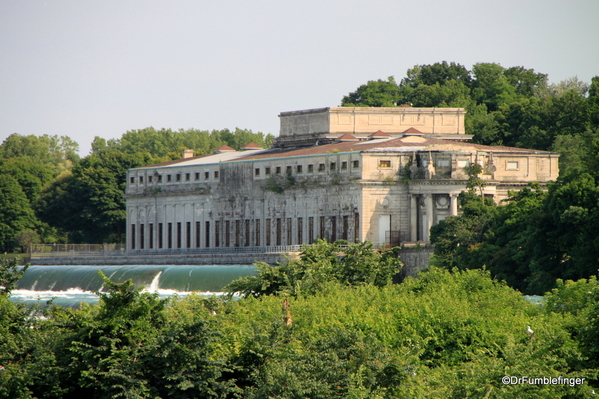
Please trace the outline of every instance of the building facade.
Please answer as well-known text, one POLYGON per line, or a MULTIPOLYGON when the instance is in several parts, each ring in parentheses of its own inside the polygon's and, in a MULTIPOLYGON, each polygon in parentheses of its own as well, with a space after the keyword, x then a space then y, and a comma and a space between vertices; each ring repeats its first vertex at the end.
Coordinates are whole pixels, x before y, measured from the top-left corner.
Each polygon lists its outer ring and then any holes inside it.
POLYGON ((483 193, 498 202, 508 197, 508 191, 521 189, 529 183, 555 180, 558 175, 558 154, 517 148, 472 144, 464 131, 464 110, 457 108, 400 108, 328 108, 280 113, 281 133, 272 149, 262 149, 251 143, 239 151, 223 146, 216 153, 194 157, 188 153, 180 160, 129 170, 127 178, 127 248, 133 250, 189 249, 282 246, 310 243, 317 239, 360 241, 368 240, 378 245, 394 245, 412 242, 428 242, 430 227, 446 217, 459 214, 458 194, 466 190, 467 168, 474 163, 481 165, 482 173, 478 176, 485 181, 483 193))

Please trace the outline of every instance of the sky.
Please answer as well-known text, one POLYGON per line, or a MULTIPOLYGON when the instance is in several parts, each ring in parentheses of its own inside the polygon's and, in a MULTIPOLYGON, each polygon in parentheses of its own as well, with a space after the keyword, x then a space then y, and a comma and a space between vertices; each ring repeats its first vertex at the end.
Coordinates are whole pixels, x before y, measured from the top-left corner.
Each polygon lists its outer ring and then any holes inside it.
POLYGON ((599 0, 430 0, 426 1, 388 0, 251 0, 167 0, 0 0, 0 142, 13 133, 24 135, 67 135, 80 144, 80 156, 89 154, 94 136, 117 140, 125 132, 146 127, 207 130, 239 128, 278 135, 280 112, 340 105, 342 97, 369 81, 394 76, 398 82, 414 66, 444 61, 459 63, 469 69, 477 62, 496 62, 505 67, 522 66, 547 74, 552 84, 575 76, 588 83, 599 74, 599 0))

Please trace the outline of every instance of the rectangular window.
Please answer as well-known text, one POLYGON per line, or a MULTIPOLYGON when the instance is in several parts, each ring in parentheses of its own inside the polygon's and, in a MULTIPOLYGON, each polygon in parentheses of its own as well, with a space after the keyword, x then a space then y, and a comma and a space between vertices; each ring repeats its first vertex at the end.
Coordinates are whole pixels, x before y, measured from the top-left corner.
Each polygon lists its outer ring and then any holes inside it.
POLYGON ((196 233, 195 231, 196 237, 195 244, 196 248, 200 248, 201 246, 201 240, 200 242, 201 234, 201 222, 197 221, 196 224, 196 233))
POLYGON ((196 182, 198 180, 200 180, 200 174, 201 173, 197 172, 195 174, 195 178, 196 182))
POLYGON ((181 248, 182 246, 182 227, 181 222, 177 222, 177 248, 181 248))
POLYGON ((354 222, 354 242, 359 242, 359 230, 360 222, 359 213, 355 213, 354 222))
POLYGON ((518 161, 507 161, 506 164, 506 170, 519 170, 519 165, 518 161))
POLYGON ((144 243, 145 237, 144 224, 140 224, 140 230, 139 228, 140 236, 140 249, 145 249, 145 241, 144 243))
POLYGON ((190 181, 190 173, 186 173, 185 175, 185 179, 186 181, 190 181))
POLYGON ((181 174, 179 173, 177 174, 176 175, 176 182, 182 181, 181 180, 181 174))
POLYGON ((269 167, 265 167, 265 175, 270 175, 271 171, 271 168, 269 167))
POLYGON ((288 174, 288 175, 292 174, 292 166, 287 166, 286 169, 286 174, 288 174))
POLYGON ((296 173, 300 174, 303 173, 303 166, 301 165, 297 165, 296 168, 296 173))
POLYGON ((215 179, 219 179, 219 171, 214 171, 214 177, 215 179))
POLYGON ((449 167, 450 165, 450 160, 448 159, 440 159, 438 160, 437 161, 437 167, 449 167))
POLYGON ((331 162, 330 165, 330 170, 334 170, 332 171, 336 170, 336 162, 331 162))
POLYGON ((299 217, 297 221, 297 233, 298 239, 297 243, 299 244, 303 244, 303 218, 299 217))
POLYGON ((354 160, 353 163, 353 168, 359 168, 359 160, 354 160))
POLYGON ((325 217, 321 216, 319 222, 320 220, 320 227, 319 225, 320 231, 320 239, 325 239, 325 217))
POLYGON ((349 217, 347 216, 343 216, 343 226, 342 239, 344 240, 348 240, 349 226, 349 217))
POLYGON ((151 183, 153 182, 153 176, 149 175, 151 176, 148 176, 148 182, 151 183))
POLYGON ((380 160, 379 163, 379 168, 391 168, 391 161, 389 160, 380 160))
POLYGON ((225 233, 224 231, 225 239, 225 246, 228 247, 230 246, 230 221, 228 220, 226 221, 225 222, 225 233))
POLYGON ((153 249, 154 247, 154 234, 153 223, 149 223, 149 249, 153 249))
POLYGON ((245 228, 244 245, 247 246, 245 247, 250 246, 250 220, 245 220, 245 228))
POLYGON ((186 222, 186 248, 191 248, 191 222, 186 222))
POLYGON ((337 221, 336 216, 332 216, 331 219, 331 231, 332 229, 331 236, 331 242, 335 242, 337 239, 337 221))
POLYGON ((172 223, 168 223, 167 226, 167 248, 170 249, 172 248, 172 223))
POLYGON ((239 220, 235 220, 235 246, 238 247, 240 246, 241 240, 241 221, 239 220))
POLYGON ((209 172, 205 171, 207 172, 204 172, 204 180, 209 180, 209 172))
POLYGON ((162 183, 162 175, 158 175, 157 180, 158 178, 158 183, 162 183))
POLYGON ((291 218, 287 218, 286 228, 287 230, 287 245, 292 245, 292 220, 291 218))
POLYGON ((276 221, 276 245, 278 246, 282 245, 282 223, 281 218, 277 218, 276 221))
POLYGON ((167 175, 167 182, 171 182, 171 175, 169 175, 171 174, 167 175))
POLYGON ((139 176, 139 183, 142 184, 143 182, 143 176, 139 176))
POLYGON ((261 220, 257 219, 255 221, 255 244, 256 246, 260 246, 260 221, 261 220))
POLYGON ((308 173, 313 173, 314 171, 314 166, 313 164, 309 164, 308 167, 308 173))
POLYGON ((266 235, 265 239, 266 243, 265 244, 266 246, 270 246, 271 244, 271 219, 266 219, 265 222, 265 235, 266 235))
POLYGON ((158 248, 161 249, 163 248, 163 223, 159 223, 158 226, 158 248))
POLYGON ((308 222, 308 243, 311 244, 314 242, 314 217, 309 217, 308 222))
POLYGON ((347 168, 347 161, 343 161, 341 164, 341 168, 342 170, 346 170, 347 168))
POLYGON ((458 160, 457 163, 457 167, 460 168, 464 168, 468 167, 470 163, 469 160, 458 160))
POLYGON ((134 184, 135 180, 135 178, 134 177, 130 177, 130 183, 133 184, 134 184))
POLYGON ((131 224, 131 249, 136 249, 136 226, 135 224, 131 224))
POLYGON ((325 171, 325 165, 324 163, 320 163, 318 169, 319 172, 321 172, 325 171))
POLYGON ((205 223, 205 247, 208 248, 210 247, 210 223, 211 222, 207 221, 205 223))
POLYGON ((278 166, 275 168, 275 173, 278 174, 282 173, 281 172, 281 168, 282 167, 278 166))
POLYGON ((260 168, 255 168, 255 176, 260 176, 260 168))
POLYGON ((220 221, 215 221, 215 247, 220 247, 220 221))

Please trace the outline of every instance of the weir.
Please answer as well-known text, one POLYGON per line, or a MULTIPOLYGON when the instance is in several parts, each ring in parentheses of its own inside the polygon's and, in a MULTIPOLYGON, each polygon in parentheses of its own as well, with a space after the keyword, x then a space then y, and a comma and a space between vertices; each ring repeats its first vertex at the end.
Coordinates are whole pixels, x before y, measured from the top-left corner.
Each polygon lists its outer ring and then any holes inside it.
POLYGON ((76 306, 81 302, 93 303, 97 302, 97 296, 93 292, 103 292, 103 281, 98 272, 101 270, 112 282, 121 283, 131 279, 134 284, 139 287, 143 286, 148 292, 157 292, 162 296, 177 294, 184 295, 194 291, 205 294, 220 293, 225 285, 238 278, 255 274, 256 266, 250 265, 210 265, 206 266, 184 265, 168 266, 152 265, 105 266, 69 265, 61 266, 30 266, 18 283, 16 288, 11 295, 11 300, 29 303, 46 301, 55 298, 54 303, 58 305, 71 307, 76 306))

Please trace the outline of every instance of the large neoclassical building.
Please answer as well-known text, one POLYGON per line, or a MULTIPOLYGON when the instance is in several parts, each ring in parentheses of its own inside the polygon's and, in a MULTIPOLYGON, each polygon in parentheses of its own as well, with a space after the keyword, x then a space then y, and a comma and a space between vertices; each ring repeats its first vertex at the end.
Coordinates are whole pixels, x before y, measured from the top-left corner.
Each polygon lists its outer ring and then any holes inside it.
POLYGON ((280 113, 280 135, 271 149, 263 149, 250 142, 240 152, 224 145, 213 154, 193 156, 193 151, 184 152, 183 159, 129 170, 127 178, 127 249, 152 251, 166 249, 286 246, 312 242, 317 239, 360 241, 368 240, 381 245, 428 241, 430 227, 447 217, 461 213, 456 196, 466 190, 467 166, 476 163, 482 167, 481 178, 485 180, 484 194, 498 201, 506 198, 509 190, 517 190, 532 182, 547 182, 558 177, 558 154, 549 152, 498 146, 487 146, 470 143, 464 129, 465 110, 458 108, 352 108, 338 107, 280 113))

